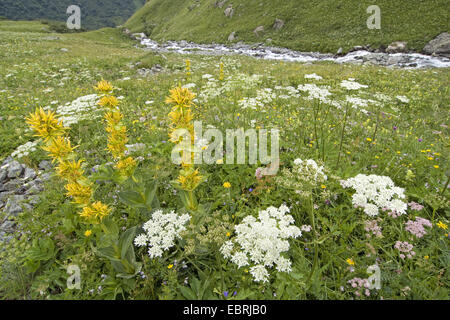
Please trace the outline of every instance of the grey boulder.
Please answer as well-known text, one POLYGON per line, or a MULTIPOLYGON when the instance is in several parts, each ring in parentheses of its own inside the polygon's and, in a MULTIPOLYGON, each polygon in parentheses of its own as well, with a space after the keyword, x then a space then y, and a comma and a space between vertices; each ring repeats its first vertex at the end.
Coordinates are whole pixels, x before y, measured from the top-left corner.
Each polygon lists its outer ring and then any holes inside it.
POLYGON ((432 40, 424 47, 423 52, 430 55, 441 55, 450 58, 450 33, 445 32, 439 35, 434 39, 432 40))

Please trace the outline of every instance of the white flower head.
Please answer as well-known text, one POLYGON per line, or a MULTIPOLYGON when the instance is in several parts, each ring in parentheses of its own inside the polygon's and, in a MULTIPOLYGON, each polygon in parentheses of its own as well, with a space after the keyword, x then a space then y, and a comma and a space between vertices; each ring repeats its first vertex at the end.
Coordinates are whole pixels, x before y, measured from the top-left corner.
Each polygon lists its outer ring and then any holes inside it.
POLYGON ((161 257, 164 251, 168 250, 175 245, 175 240, 180 237, 180 233, 186 229, 185 224, 190 220, 190 216, 186 214, 180 216, 173 211, 165 214, 162 210, 158 210, 152 213, 152 218, 143 225, 143 228, 146 233, 137 236, 134 240, 134 244, 140 247, 145 246, 149 247, 148 253, 150 258, 161 257))
POLYGON ((269 271, 265 268, 270 268, 275 267, 280 272, 291 272, 291 264, 289 259, 282 257, 281 254, 289 250, 289 243, 287 240, 291 238, 296 238, 301 236, 301 230, 294 225, 294 218, 288 214, 290 211, 286 205, 282 205, 278 208, 274 207, 269 207, 265 210, 260 211, 258 217, 248 216, 244 218, 241 224, 235 226, 236 237, 232 240, 227 241, 221 248, 220 251, 225 258, 228 258, 240 268, 244 266, 251 266, 250 271, 255 281, 260 281, 264 282, 268 281, 269 275, 269 271))

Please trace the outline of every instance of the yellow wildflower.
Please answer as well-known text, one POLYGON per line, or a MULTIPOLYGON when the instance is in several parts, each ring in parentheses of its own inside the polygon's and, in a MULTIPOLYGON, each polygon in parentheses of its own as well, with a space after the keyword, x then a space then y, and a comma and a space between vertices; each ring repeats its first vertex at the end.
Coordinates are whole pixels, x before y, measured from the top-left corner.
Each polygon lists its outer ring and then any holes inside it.
POLYGON ((223 185, 223 187, 229 189, 227 188, 231 188, 231 184, 229 182, 225 182, 223 185))
POLYGON ((119 101, 116 97, 112 96, 103 96, 98 103, 100 106, 105 107, 112 109, 116 107, 119 103, 119 101))
POLYGON ((107 148, 110 151, 114 158, 119 158, 123 157, 126 150, 125 144, 129 141, 128 140, 126 133, 126 127, 124 126, 117 126, 113 127, 109 126, 105 130, 110 133, 109 134, 107 148))
POLYGON ((86 230, 84 234, 86 237, 87 237, 91 236, 92 232, 91 230, 86 230))
POLYGON ((440 220, 437 224, 437 228, 438 227, 444 230, 447 230, 448 226, 446 224, 441 221, 440 220))
POLYGON ((203 177, 199 174, 199 170, 198 169, 194 170, 191 166, 185 170, 181 170, 181 173, 177 180, 177 181, 181 186, 182 189, 186 191, 192 191, 196 189, 203 179, 203 177))
POLYGON ((355 265, 355 261, 354 263, 353 259, 349 258, 346 260, 347 264, 348 264, 352 266, 355 265))
POLYGON ((61 162, 62 160, 72 153, 75 148, 71 146, 71 143, 69 139, 59 136, 54 139, 52 139, 49 145, 45 147, 42 147, 42 149, 48 152, 51 158, 52 156, 54 163, 57 160, 61 162))
POLYGON ((224 80, 224 64, 222 61, 220 64, 219 76, 219 80, 222 81, 224 80))
POLYGON ((166 103, 173 103, 177 106, 181 108, 187 108, 191 107, 192 103, 192 101, 195 97, 195 94, 191 92, 188 88, 184 88, 178 87, 177 88, 170 90, 170 96, 166 98, 166 103))
POLYGON ((65 186, 67 192, 68 190, 67 195, 74 198, 74 202, 78 204, 87 205, 89 202, 92 195, 92 189, 90 186, 86 186, 79 184, 81 183, 74 182, 76 183, 70 183, 65 186))
POLYGON ((110 208, 106 205, 100 202, 96 202, 91 205, 87 206, 83 208, 82 212, 79 213, 79 215, 87 220, 92 223, 98 223, 111 212, 112 209, 110 208))
POLYGON ((97 83, 97 86, 94 86, 94 89, 103 93, 110 93, 114 89, 110 82, 103 80, 102 80, 97 83))
POLYGON ((66 128, 64 128, 62 121, 58 120, 53 112, 49 111, 46 113, 42 108, 38 108, 33 115, 32 112, 27 119, 26 117, 26 122, 37 134, 37 136, 41 137, 46 141, 52 138, 60 136, 64 134, 66 128))
POLYGON ((116 166, 116 169, 120 171, 124 176, 128 176, 128 177, 132 175, 135 169, 137 164, 135 160, 131 157, 129 157, 127 158, 119 161, 116 166))
POLYGON ((81 160, 76 161, 74 160, 68 160, 70 161, 65 161, 61 162, 57 168, 57 174, 62 178, 67 180, 71 182, 75 182, 80 179, 83 175, 83 171, 81 167, 83 161, 81 160))
POLYGON ((108 112, 105 116, 105 118, 109 126, 113 126, 111 127, 118 125, 123 118, 123 115, 119 112, 108 112))

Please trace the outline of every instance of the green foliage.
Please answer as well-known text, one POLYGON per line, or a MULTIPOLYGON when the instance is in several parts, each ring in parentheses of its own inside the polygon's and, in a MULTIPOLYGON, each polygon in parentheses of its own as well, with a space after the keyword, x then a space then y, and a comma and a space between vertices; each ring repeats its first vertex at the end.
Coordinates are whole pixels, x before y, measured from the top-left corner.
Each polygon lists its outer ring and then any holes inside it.
POLYGON ((3 0, 0 4, 0 15, 11 20, 35 20, 46 19, 56 21, 64 22, 64 26, 55 22, 50 23, 51 30, 55 32, 66 32, 65 22, 69 16, 65 13, 70 5, 78 5, 81 9, 81 17, 82 27, 90 30, 105 27, 113 27, 121 24, 127 20, 132 14, 144 4, 144 0, 79 0, 75 1, 69 0, 54 1, 50 0, 23 0, 19 2, 12 0, 3 0))

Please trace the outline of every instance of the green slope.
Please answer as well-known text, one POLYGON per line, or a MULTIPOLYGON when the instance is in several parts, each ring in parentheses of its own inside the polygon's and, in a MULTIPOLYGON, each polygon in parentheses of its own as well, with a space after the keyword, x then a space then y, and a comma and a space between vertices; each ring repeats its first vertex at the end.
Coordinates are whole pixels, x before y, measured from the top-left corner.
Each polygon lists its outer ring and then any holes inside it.
POLYGON ((125 26, 135 32, 144 32, 157 40, 187 40, 201 43, 216 42, 226 43, 230 32, 236 32, 237 41, 252 42, 264 42, 271 38, 273 45, 306 51, 336 52, 340 46, 346 51, 357 45, 370 45, 375 48, 388 45, 394 41, 407 41, 410 49, 420 51, 426 43, 440 33, 449 30, 449 0, 293 0, 276 1, 272 0, 228 0, 221 9, 214 5, 219 1, 211 0, 151 0, 128 20, 125 26), (381 30, 371 30, 367 28, 367 20, 370 15, 366 11, 369 6, 375 4, 381 8, 381 30), (279 31, 272 29, 276 18, 284 20, 286 25, 279 31), (235 14, 230 18, 225 16, 224 11, 232 3, 235 14), (266 32, 258 37, 252 31, 260 25, 264 26, 266 32))
POLYGON ((52 0, 0 0, 0 16, 12 20, 34 20, 45 19, 65 22, 69 16, 65 13, 70 5, 78 5, 81 9, 82 27, 85 29, 95 29, 103 27, 112 27, 123 23, 138 9, 145 3, 145 0, 60 0, 56 1, 52 0))

